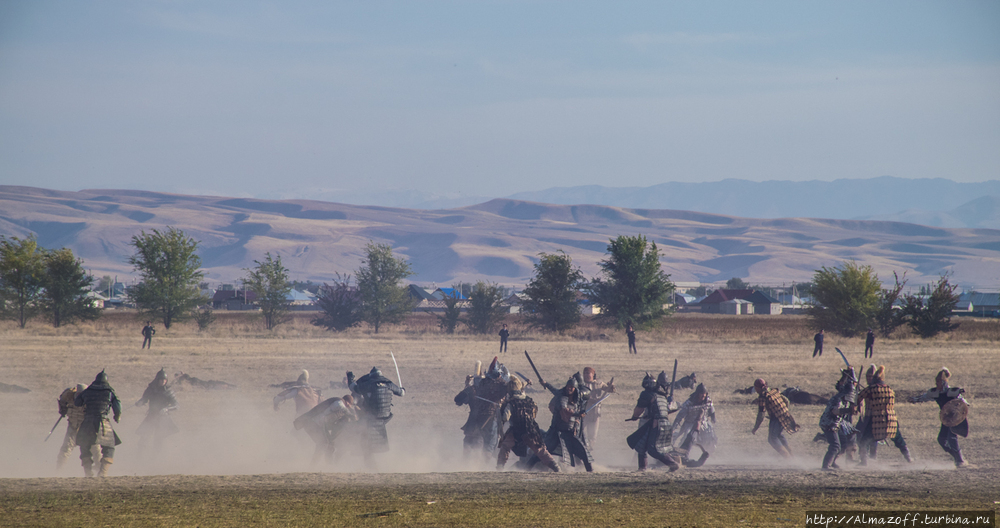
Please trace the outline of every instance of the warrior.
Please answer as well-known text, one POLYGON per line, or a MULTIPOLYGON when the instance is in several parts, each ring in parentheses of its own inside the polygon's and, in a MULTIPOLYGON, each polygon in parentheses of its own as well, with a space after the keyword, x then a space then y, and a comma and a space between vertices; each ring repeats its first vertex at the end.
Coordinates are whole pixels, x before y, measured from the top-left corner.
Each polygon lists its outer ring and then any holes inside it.
POLYGON ((308 384, 309 376, 308 370, 302 370, 296 382, 286 382, 280 385, 287 386, 285 389, 273 398, 273 407, 276 412, 280 404, 287 399, 294 399, 296 408, 296 416, 299 416, 317 406, 321 399, 321 390, 308 384))
MULTIPOLYGON (((549 408, 552 413, 552 421, 545 437, 546 448, 551 455, 563 458, 570 457, 570 465, 575 465, 575 458, 581 459, 587 472, 593 472, 592 456, 582 436, 581 418, 585 413, 584 406, 586 399, 580 388, 579 374, 569 379, 563 388, 559 390, 549 403, 549 408)), ((536 454, 529 463, 529 468, 541 457, 536 454)), ((551 384, 544 385, 551 390, 551 384)))
POLYGON ((968 467, 968 463, 964 460, 958 441, 958 436, 967 437, 969 430, 969 426, 967 418, 968 404, 962 394, 966 391, 962 388, 949 386, 950 371, 946 368, 942 368, 935 378, 936 386, 923 394, 911 399, 911 403, 934 401, 939 405, 942 424, 937 439, 939 444, 947 453, 953 457, 956 467, 961 468, 968 467))
POLYGON ((363 419, 368 434, 364 441, 365 459, 368 464, 372 463, 372 454, 387 452, 389 449, 386 425, 391 418, 392 395, 401 396, 405 395, 405 389, 399 387, 383 375, 377 367, 373 367, 369 373, 355 380, 353 372, 346 372, 351 391, 361 397, 359 404, 364 412, 363 419))
POLYGON ((711 399, 708 394, 704 384, 699 384, 695 390, 681 406, 674 421, 673 428, 676 432, 676 437, 680 442, 677 452, 682 456, 683 463, 687 467, 699 467, 703 465, 717 445, 717 438, 714 431, 714 425, 716 421, 715 409, 711 399), (690 451, 693 446, 700 447, 702 454, 698 460, 690 460, 690 451))
POLYGON ((93 383, 74 397, 74 405, 84 408, 84 417, 76 437, 76 443, 80 448, 80 456, 86 477, 93 477, 93 466, 94 462, 92 448, 95 444, 100 446, 102 455, 99 466, 98 476, 105 477, 109 467, 113 462, 115 447, 122 442, 114 430, 108 415, 111 413, 115 422, 119 422, 121 411, 121 404, 108 380, 106 373, 102 370, 95 378, 93 383))
POLYGON ((61 394, 57 400, 59 413, 61 417, 66 417, 68 425, 64 439, 57 458, 57 469, 61 468, 69 458, 77 445, 76 439, 80 426, 84 419, 85 407, 76 405, 74 401, 77 394, 81 393, 85 390, 85 386, 81 384, 77 384, 76 386, 65 389, 61 394))
POLYGON ((660 385, 648 372, 642 381, 643 390, 638 399, 632 417, 626 421, 634 421, 641 420, 640 425, 636 432, 627 438, 628 446, 638 452, 638 471, 646 471, 648 454, 669 467, 671 471, 676 471, 680 466, 677 459, 668 453, 670 447, 672 443, 672 430, 668 415, 677 409, 670 409, 671 405, 665 393, 660 390, 660 385))
POLYGON ((180 431, 168 414, 178 408, 178 403, 171 388, 167 386, 167 379, 165 370, 161 369, 155 376, 153 381, 149 383, 141 398, 134 403, 136 407, 148 404, 147 415, 137 430, 140 440, 140 451, 144 450, 148 443, 152 440, 154 451, 159 451, 165 438, 180 431))
POLYGON ((764 420, 765 412, 769 420, 768 442, 780 455, 786 458, 791 458, 792 454, 783 432, 793 433, 798 431, 799 427, 790 413, 786 402, 777 389, 769 389, 764 379, 757 378, 754 383, 755 390, 760 394, 757 400, 758 412, 755 424, 751 432, 754 436, 764 420))
POLYGON ((856 432, 851 423, 851 418, 855 410, 854 403, 854 392, 856 384, 854 368, 849 366, 841 371, 841 377, 835 385, 838 394, 830 398, 819 420, 819 425, 829 445, 828 450, 822 462, 822 469, 827 470, 839 469, 836 460, 839 455, 847 450, 849 444, 853 442, 856 432))
POLYGON ((527 449, 531 449, 540 461, 555 472, 559 472, 559 467, 545 446, 540 429, 536 421, 537 406, 531 398, 523 393, 524 383, 519 377, 513 376, 508 383, 509 392, 501 409, 501 415, 503 420, 510 424, 499 443, 499 450, 497 458, 497 471, 502 470, 507 462, 510 451, 514 450, 516 454, 527 454, 527 449))
POLYGON ((871 365, 866 374, 868 386, 859 393, 856 400, 859 406, 863 403, 864 407, 863 419, 858 423, 860 459, 859 465, 866 466, 869 457, 875 460, 877 453, 876 448, 879 441, 891 439, 907 461, 912 462, 907 445, 899 429, 897 416, 894 408, 895 400, 894 391, 885 383, 885 366, 879 366, 871 365))
POLYGON ((468 404, 470 409, 468 420, 461 428, 465 434, 463 444, 467 455, 474 449, 481 449, 491 457, 497 445, 502 426, 498 412, 508 391, 508 383, 511 377, 506 367, 495 356, 484 377, 466 377, 466 387, 455 398, 456 405, 468 404))
POLYGON ((293 423, 295 429, 305 429, 316 445, 315 451, 311 463, 316 466, 322 455, 328 464, 332 462, 335 449, 335 440, 349 422, 357 421, 358 417, 354 399, 351 395, 346 395, 342 398, 330 398, 322 402, 297 418, 293 423))
MULTIPOLYGON (((609 382, 598 382, 596 372, 593 368, 588 366, 583 369, 583 388, 589 391, 589 395, 588 400, 598 402, 603 398, 608 395, 615 392, 613 381, 609 382)), ((598 433, 601 413, 601 404, 597 403, 591 411, 586 414, 583 418, 584 435, 589 447, 593 448, 598 433)))

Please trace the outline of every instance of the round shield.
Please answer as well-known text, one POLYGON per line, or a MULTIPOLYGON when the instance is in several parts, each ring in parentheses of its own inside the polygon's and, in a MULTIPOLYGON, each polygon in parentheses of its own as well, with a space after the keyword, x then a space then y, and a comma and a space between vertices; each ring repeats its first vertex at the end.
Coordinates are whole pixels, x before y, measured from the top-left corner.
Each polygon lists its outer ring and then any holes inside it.
POLYGON ((968 415, 968 406, 964 399, 956 398, 946 403, 940 410, 940 419, 942 424, 948 427, 953 427, 958 425, 965 421, 968 415))

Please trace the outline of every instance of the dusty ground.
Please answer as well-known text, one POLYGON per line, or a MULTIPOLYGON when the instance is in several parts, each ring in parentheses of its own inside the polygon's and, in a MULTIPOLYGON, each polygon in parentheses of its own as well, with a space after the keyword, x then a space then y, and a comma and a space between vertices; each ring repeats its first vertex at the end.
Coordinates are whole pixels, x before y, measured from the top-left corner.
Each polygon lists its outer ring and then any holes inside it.
MULTIPOLYGON (((825 446, 811 442, 822 406, 793 406, 793 413, 805 429, 789 438, 798 459, 790 463, 779 460, 766 442, 766 430, 750 436, 755 414, 750 397, 732 393, 762 376, 774 386, 794 385, 829 396, 842 363, 832 346, 840 346, 855 363, 862 364, 862 340, 831 338, 822 358, 812 359, 811 333, 785 345, 748 334, 706 339, 686 335, 666 342, 641 336, 638 356, 627 355, 623 339, 615 333, 590 341, 532 336, 511 342, 511 352, 500 358, 512 369, 531 375, 523 350, 528 349, 543 375, 555 382, 590 364, 605 381, 614 376, 620 392, 606 401, 595 455, 600 474, 493 473, 491 461, 462 458, 460 427, 467 413, 451 401, 476 359, 487 362, 495 355, 493 338, 396 332, 377 336, 358 331, 339 337, 294 325, 272 335, 238 327, 201 334, 183 327, 158 332, 152 352, 139 350, 138 328, 109 325, 53 330, 0 328, 4 359, 0 380, 32 389, 26 394, 0 394, 0 509, 29 524, 60 525, 76 522, 81 511, 99 512, 108 525, 234 525, 230 520, 273 525, 307 525, 315 516, 318 525, 564 525, 578 507, 589 516, 575 524, 666 525, 675 517, 697 525, 802 525, 804 512, 814 507, 921 507, 995 509, 1000 493, 994 479, 1000 466, 998 377, 1000 361, 996 339, 880 341, 875 352, 900 400, 931 387, 935 372, 945 364, 972 397, 971 435, 961 443, 973 470, 956 470, 936 442, 938 424, 936 404, 897 404, 901 425, 917 461, 907 465, 894 447, 880 447, 880 463, 863 471, 851 466, 833 475, 818 471, 825 446), (302 367, 310 370, 312 383, 328 387, 325 396, 343 395, 344 371, 363 373, 376 364, 395 379, 389 350, 396 354, 407 396, 396 401, 389 433, 393 449, 373 471, 360 463, 358 446, 345 437, 338 462, 331 466, 311 467, 311 442, 290 427, 295 412, 290 401, 275 413, 270 400, 278 392, 267 385, 295 379, 302 367), (716 402, 720 447, 704 468, 677 472, 633 473, 635 458, 623 441, 635 424, 623 422, 631 414, 643 372, 668 369, 679 358, 679 375, 696 371, 716 402), (58 416, 54 400, 64 387, 88 382, 104 367, 126 408, 117 430, 125 442, 117 451, 111 479, 96 482, 75 478, 82 473, 75 455, 61 473, 55 471, 55 458, 65 429, 62 423, 47 443, 42 440, 58 416), (178 390, 181 407, 173 417, 183 432, 169 439, 162 453, 140 453, 135 432, 145 411, 131 406, 160 367, 238 385, 234 391, 178 390), (398 509, 386 517, 358 518, 356 514, 398 509)), ((540 424, 548 426, 548 412, 541 411, 540 424)))

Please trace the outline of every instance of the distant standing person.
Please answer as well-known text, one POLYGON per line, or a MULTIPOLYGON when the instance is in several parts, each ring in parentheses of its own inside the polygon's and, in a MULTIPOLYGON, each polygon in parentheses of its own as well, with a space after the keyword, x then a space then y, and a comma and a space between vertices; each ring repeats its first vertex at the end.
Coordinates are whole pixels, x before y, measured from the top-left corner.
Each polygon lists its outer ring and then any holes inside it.
POLYGON ((507 346, 509 334, 507 324, 503 324, 501 329, 499 333, 500 339, 500 352, 502 353, 507 351, 507 346))
POLYGON ((637 354, 636 344, 635 339, 635 332, 633 327, 631 321, 626 323, 625 331, 628 339, 629 353, 637 354))
POLYGON ((152 337, 155 333, 155 329, 151 326, 151 321, 147 321, 145 325, 142 330, 142 334, 144 338, 143 342, 142 349, 151 348, 151 343, 152 337))
POLYGON ((867 332, 866 338, 865 349, 865 358, 873 358, 873 347, 875 340, 875 335, 872 329, 870 327, 867 332))
POLYGON ((814 345, 813 357, 822 356, 823 348, 824 335, 824 331, 822 328, 814 337, 815 347, 814 345))

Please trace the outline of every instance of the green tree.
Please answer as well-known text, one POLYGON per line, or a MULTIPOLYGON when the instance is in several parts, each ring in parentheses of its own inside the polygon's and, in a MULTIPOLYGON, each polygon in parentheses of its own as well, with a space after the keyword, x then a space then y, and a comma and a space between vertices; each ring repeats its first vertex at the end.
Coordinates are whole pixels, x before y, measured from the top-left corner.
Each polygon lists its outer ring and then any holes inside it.
POLYGON ((583 275, 579 268, 573 266, 571 257, 560 250, 554 254, 540 253, 539 262, 535 264, 535 274, 523 292, 527 298, 522 302, 522 313, 531 326, 561 333, 578 325, 581 315, 577 294, 584 281, 583 275))
POLYGON ((919 335, 923 338, 932 337, 942 332, 950 332, 960 325, 951 323, 951 314, 958 302, 957 286, 951 285, 947 276, 941 276, 936 284, 928 288, 929 294, 925 296, 906 295, 902 312, 903 320, 919 335))
POLYGON ((726 289, 750 289, 750 286, 740 278, 734 277, 727 281, 726 285, 726 289))
POLYGON ((101 316, 103 310, 93 305, 93 299, 88 296, 94 280, 85 270, 81 260, 76 258, 70 249, 65 248, 46 252, 43 257, 44 273, 42 281, 44 289, 41 298, 41 309, 49 315, 55 328, 78 320, 95 320, 101 316))
POLYGON ((896 308, 895 304, 900 297, 901 292, 906 283, 905 271, 902 282, 896 272, 894 272, 894 286, 887 289, 885 288, 881 289, 878 295, 878 306, 874 318, 876 326, 883 337, 889 337, 903 322, 902 315, 902 311, 896 308))
POLYGON ((663 316, 670 313, 664 308, 674 290, 674 285, 669 279, 669 275, 662 271, 660 263, 660 253, 654 241, 649 243, 643 235, 632 236, 621 235, 610 241, 607 251, 608 257, 599 263, 603 277, 596 278, 586 286, 592 302, 601 309, 600 318, 608 323, 623 327, 627 321, 632 321, 633 325, 647 327, 657 324, 663 316))
POLYGON ((815 303, 808 311, 813 328, 831 330, 845 337, 851 337, 864 332, 873 325, 874 318, 879 308, 879 295, 881 291, 881 283, 871 266, 862 266, 851 260, 843 263, 840 267, 830 268, 824 267, 816 271, 814 276, 812 292, 815 303))
POLYGON ((331 285, 325 283, 320 287, 316 301, 321 311, 319 316, 313 319, 311 323, 316 326, 321 326, 331 331, 342 331, 358 325, 362 322, 361 311, 361 299, 357 288, 351 286, 351 275, 340 276, 339 272, 331 285))
POLYGON ((127 260, 141 276, 141 282, 130 289, 129 295, 144 316, 161 318, 165 328, 169 329, 172 323, 189 318, 198 305, 206 301, 200 292, 198 285, 204 274, 200 270, 201 260, 196 253, 199 243, 178 229, 169 226, 165 232, 154 229, 151 234, 144 231, 132 238, 131 244, 136 252, 127 260))
POLYGON ((474 333, 488 334, 492 332, 499 326, 506 315, 506 309, 502 305, 504 289, 496 284, 488 284, 480 280, 473 287, 469 297, 469 307, 467 311, 465 322, 474 333))
POLYGON ((382 325, 401 322, 414 307, 414 303, 410 299, 406 287, 400 284, 402 280, 414 274, 409 264, 405 259, 393 257, 391 247, 387 244, 377 244, 370 241, 365 248, 366 255, 362 262, 362 266, 355 272, 361 303, 361 318, 374 328, 376 335, 382 325))
POLYGON ((243 268, 247 275, 242 281, 245 288, 256 294, 256 303, 260 308, 266 329, 271 330, 279 324, 285 321, 289 308, 288 297, 292 289, 288 276, 288 269, 282 265, 280 255, 274 258, 267 252, 264 262, 255 260, 256 268, 243 268))
POLYGON ((207 307, 196 312, 194 316, 194 319, 198 326, 200 332, 209 328, 215 321, 216 317, 212 308, 211 307, 207 307))
POLYGON ((42 292, 44 272, 44 249, 38 247, 36 238, 32 235, 25 239, 0 237, 0 318, 17 321, 20 328, 24 328, 27 321, 38 313, 40 297, 42 292))
POLYGON ((446 295, 443 299, 446 308, 442 314, 434 314, 438 320, 439 328, 449 334, 454 334, 457 327, 460 322, 461 309, 459 305, 460 299, 454 296, 446 295))

